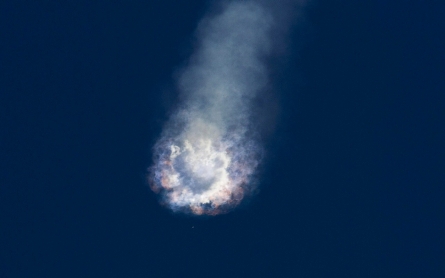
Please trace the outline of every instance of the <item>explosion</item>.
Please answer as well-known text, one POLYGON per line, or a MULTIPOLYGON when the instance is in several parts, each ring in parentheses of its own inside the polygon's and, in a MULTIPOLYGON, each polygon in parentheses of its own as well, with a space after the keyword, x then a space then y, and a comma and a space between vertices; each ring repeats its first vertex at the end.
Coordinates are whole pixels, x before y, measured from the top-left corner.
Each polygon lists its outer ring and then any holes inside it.
POLYGON ((247 194, 251 193, 255 187, 253 177, 260 160, 262 150, 258 141, 255 129, 255 119, 252 119, 253 101, 268 83, 268 74, 263 60, 270 52, 272 42, 271 35, 272 17, 258 1, 231 1, 221 7, 220 12, 204 19, 198 27, 199 46, 180 75, 178 87, 182 101, 165 126, 160 138, 154 146, 154 165, 149 169, 151 187, 153 191, 160 194, 162 203, 174 211, 199 215, 214 215, 224 213, 237 206, 247 194))
POLYGON ((152 189, 156 192, 163 191, 166 203, 174 210, 182 209, 184 211, 199 215, 204 214, 213 215, 223 213, 236 206, 251 189, 250 179, 258 163, 258 149, 255 145, 243 144, 244 137, 234 132, 220 135, 220 130, 214 125, 204 120, 195 120, 186 130, 184 134, 178 138, 166 138, 158 142, 156 147, 158 160, 153 172, 153 179, 152 189))

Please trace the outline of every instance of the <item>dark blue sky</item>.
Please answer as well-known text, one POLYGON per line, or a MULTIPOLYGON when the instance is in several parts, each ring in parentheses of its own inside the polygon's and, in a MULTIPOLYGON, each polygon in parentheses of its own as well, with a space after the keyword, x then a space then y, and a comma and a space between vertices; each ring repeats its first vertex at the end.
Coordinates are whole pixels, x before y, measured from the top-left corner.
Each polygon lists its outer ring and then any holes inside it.
POLYGON ((136 1, 116 3, 89 1, 64 1, 58 4, 47 1, 8 1, 0 5, 0 277, 429 277, 445 277, 445 189, 444 115, 445 101, 444 9, 435 1, 330 1, 318 0, 304 14, 306 19, 289 37, 289 53, 271 68, 274 86, 281 105, 275 131, 267 143, 268 155, 261 174, 260 193, 247 204, 227 215, 203 219, 176 216, 160 206, 145 182, 146 168, 151 164, 151 149, 175 101, 173 75, 193 50, 193 31, 209 6, 208 1, 136 1))

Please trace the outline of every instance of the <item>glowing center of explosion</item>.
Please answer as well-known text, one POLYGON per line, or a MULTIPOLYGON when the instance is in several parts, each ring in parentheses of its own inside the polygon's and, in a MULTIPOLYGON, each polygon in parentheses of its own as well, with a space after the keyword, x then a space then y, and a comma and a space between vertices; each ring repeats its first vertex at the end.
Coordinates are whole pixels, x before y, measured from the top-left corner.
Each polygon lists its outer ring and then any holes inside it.
POLYGON ((239 203, 244 195, 249 177, 258 163, 246 161, 252 151, 238 143, 235 136, 223 138, 210 125, 201 123, 173 140, 165 141, 159 144, 160 155, 154 169, 154 179, 153 190, 158 191, 163 191, 166 203, 174 210, 184 210, 196 214, 219 214, 239 203))

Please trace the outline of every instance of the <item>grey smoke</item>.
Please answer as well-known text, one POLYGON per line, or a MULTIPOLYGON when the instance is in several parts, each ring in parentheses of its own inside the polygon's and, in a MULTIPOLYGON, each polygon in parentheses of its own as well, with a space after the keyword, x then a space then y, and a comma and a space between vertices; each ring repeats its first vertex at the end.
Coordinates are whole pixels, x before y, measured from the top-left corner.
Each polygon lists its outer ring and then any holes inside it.
POLYGON ((287 11, 280 6, 268 1, 255 1, 232 1, 221 4, 217 12, 202 20, 197 30, 198 46, 181 75, 178 84, 181 100, 178 110, 172 115, 155 147, 155 164, 151 170, 152 187, 155 192, 162 192, 166 204, 172 209, 200 214, 217 214, 235 206, 253 188, 252 177, 260 161, 261 147, 256 136, 258 132, 255 128, 254 108, 255 99, 267 90, 269 83, 269 73, 266 61, 276 46, 282 43, 279 38, 287 23, 286 15, 287 11))

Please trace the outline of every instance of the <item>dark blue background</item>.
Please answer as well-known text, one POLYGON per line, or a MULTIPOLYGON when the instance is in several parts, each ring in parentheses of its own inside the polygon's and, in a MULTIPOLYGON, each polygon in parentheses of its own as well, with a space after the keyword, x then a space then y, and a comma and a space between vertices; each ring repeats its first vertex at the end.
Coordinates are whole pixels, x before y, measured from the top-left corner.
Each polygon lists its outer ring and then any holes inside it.
POLYGON ((0 277, 445 277, 445 230, 444 215, 445 153, 444 118, 445 98, 444 9, 435 1, 315 1, 305 13, 303 21, 290 37, 290 50, 272 74, 281 107, 274 134, 267 144, 268 156, 263 168, 259 194, 249 204, 230 214, 205 220, 176 216, 159 206, 144 179, 151 160, 151 149, 175 100, 172 75, 193 50, 193 31, 209 6, 207 1, 154 1, 106 1, 3 1, 0 8, 0 277))

